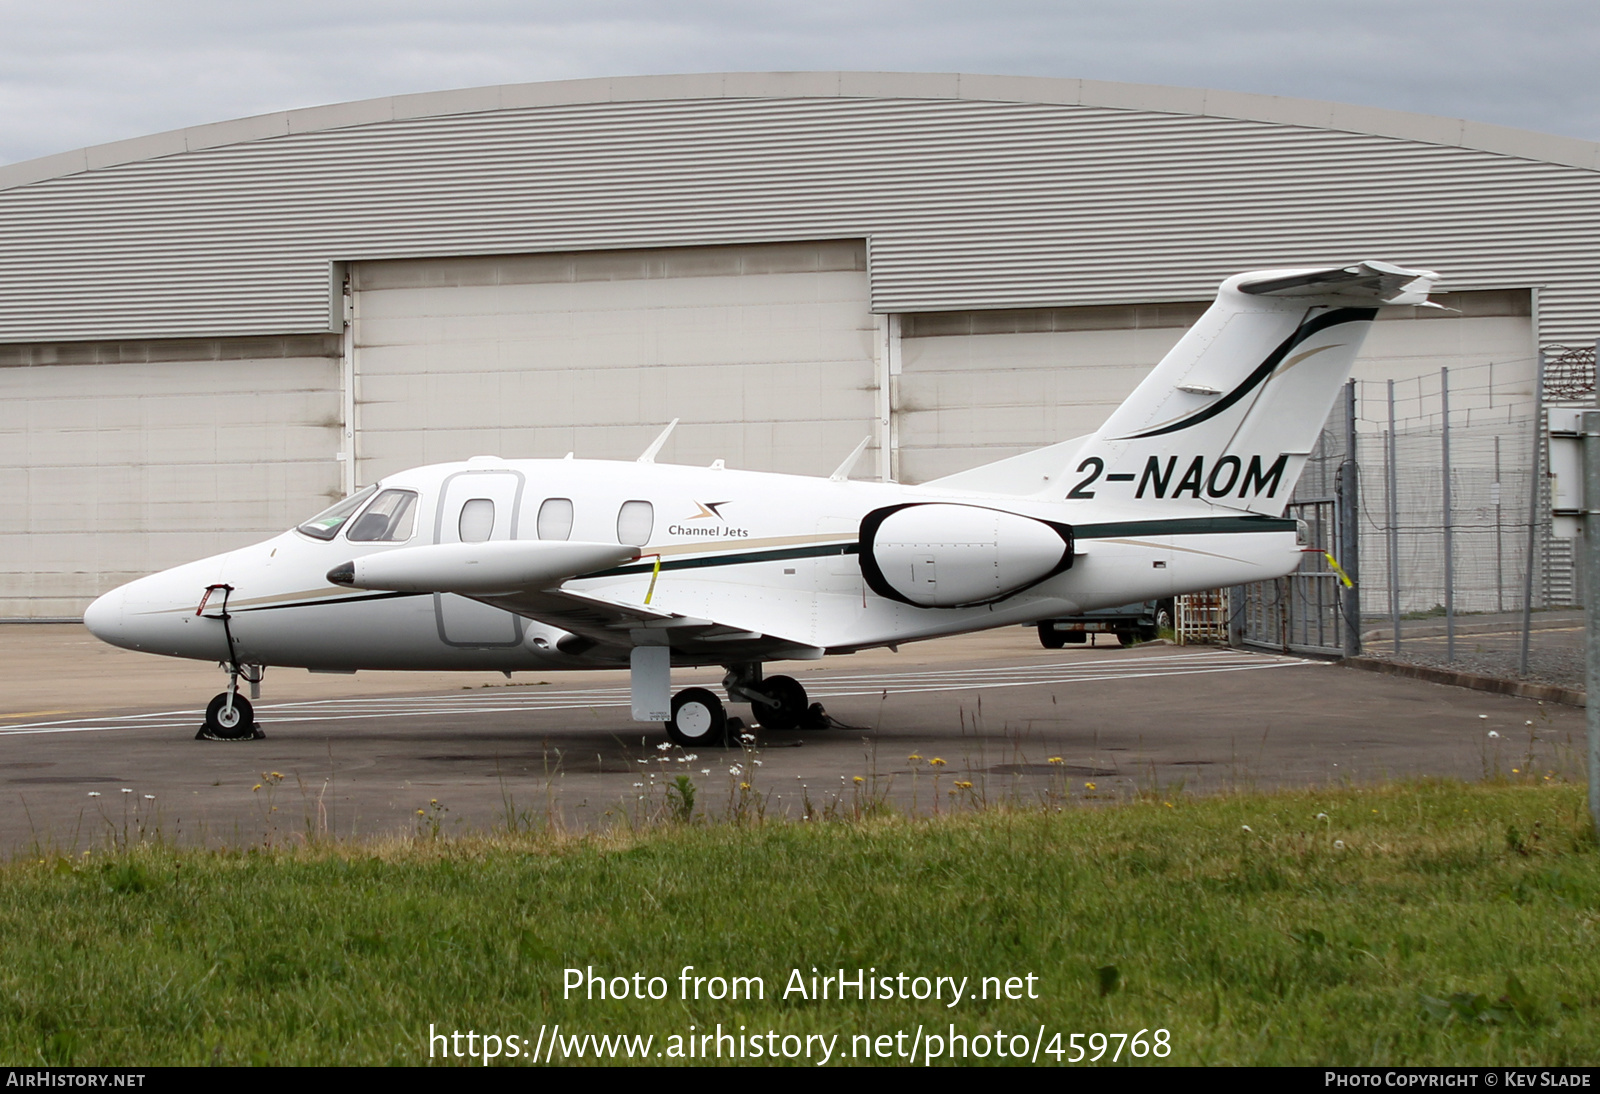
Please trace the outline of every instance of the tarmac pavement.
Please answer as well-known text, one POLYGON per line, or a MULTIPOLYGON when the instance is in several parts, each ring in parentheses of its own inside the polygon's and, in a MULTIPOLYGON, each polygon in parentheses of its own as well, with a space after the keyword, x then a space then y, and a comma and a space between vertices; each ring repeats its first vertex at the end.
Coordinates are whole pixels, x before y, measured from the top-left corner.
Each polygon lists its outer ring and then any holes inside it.
MULTIPOLYGON (((1329 785, 1423 775, 1476 779, 1497 772, 1582 779, 1582 710, 1273 655, 1159 643, 1042 650, 1031 629, 1017 628, 769 669, 793 674, 844 728, 757 734, 752 748, 684 753, 658 727, 629 720, 626 673, 424 674, 374 672, 338 677, 271 669, 255 711, 266 739, 242 742, 194 741, 201 709, 224 681, 217 668, 105 647, 78 625, 0 625, 0 854, 81 851, 142 836, 244 846, 335 836, 384 837, 543 824, 585 829, 645 821, 669 808, 665 784, 684 774, 697 787, 697 807, 717 816, 739 809, 798 818, 807 811, 850 813, 880 799, 921 813, 1002 801, 1046 806, 1282 786, 1329 785)), ((675 671, 674 686, 716 686, 719 670, 675 671)))

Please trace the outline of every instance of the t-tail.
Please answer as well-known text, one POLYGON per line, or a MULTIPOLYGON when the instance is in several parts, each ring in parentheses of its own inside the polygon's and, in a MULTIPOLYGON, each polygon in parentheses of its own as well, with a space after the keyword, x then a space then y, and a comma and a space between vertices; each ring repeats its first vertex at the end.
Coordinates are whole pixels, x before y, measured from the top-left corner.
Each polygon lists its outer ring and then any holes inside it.
POLYGON ((1094 435, 1079 443, 1053 493, 1071 499, 1093 499, 1144 506, 1156 502, 1217 506, 1275 516, 1281 513, 1380 307, 1424 305, 1438 274, 1371 261, 1347 267, 1263 271, 1232 276, 1221 285, 1216 301, 1094 435))

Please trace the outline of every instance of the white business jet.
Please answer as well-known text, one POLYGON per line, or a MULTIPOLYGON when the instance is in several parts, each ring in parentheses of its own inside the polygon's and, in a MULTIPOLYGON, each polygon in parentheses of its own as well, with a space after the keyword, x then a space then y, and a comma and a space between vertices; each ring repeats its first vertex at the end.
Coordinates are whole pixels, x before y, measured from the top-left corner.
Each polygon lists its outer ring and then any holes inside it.
POLYGON ((724 691, 767 729, 795 728, 819 717, 792 676, 763 676, 764 661, 798 660, 1030 622, 1136 601, 1284 576, 1299 565, 1303 539, 1283 508, 1379 307, 1424 305, 1438 274, 1372 262, 1339 268, 1277 270, 1236 275, 1223 282, 1214 304, 1096 433, 917 486, 847 480, 866 442, 828 479, 654 463, 665 432, 637 462, 479 458, 392 474, 274 539, 139 579, 96 599, 83 618, 99 639, 129 649, 223 663, 228 687, 210 703, 200 735, 228 740, 260 735, 240 680, 256 695, 266 665, 313 669, 520 670, 631 668, 633 718, 664 723, 671 739, 687 746, 720 744, 729 734, 724 701, 703 687, 671 692, 673 666, 725 666, 724 691))

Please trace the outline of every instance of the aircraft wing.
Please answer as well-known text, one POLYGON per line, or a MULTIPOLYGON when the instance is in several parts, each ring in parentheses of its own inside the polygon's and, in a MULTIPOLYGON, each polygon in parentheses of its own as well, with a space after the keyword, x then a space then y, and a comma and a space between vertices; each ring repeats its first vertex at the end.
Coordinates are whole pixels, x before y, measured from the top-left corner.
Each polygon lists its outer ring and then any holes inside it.
POLYGON ((640 631, 662 634, 675 651, 718 663, 760 659, 820 657, 820 651, 806 643, 709 618, 668 611, 627 598, 610 596, 596 589, 576 590, 561 586, 506 595, 474 597, 486 603, 568 631, 601 645, 628 647, 639 644, 640 631))
POLYGON ((574 579, 592 578, 641 556, 639 548, 626 545, 561 541, 494 541, 486 543, 429 545, 370 554, 335 567, 327 576, 332 583, 366 589, 458 594, 566 630, 597 645, 625 648, 640 644, 641 632, 666 632, 667 642, 676 650, 717 663, 782 656, 815 657, 809 644, 740 625, 673 611, 643 602, 643 597, 627 596, 637 582, 615 592, 584 580, 582 589, 573 587, 574 579))

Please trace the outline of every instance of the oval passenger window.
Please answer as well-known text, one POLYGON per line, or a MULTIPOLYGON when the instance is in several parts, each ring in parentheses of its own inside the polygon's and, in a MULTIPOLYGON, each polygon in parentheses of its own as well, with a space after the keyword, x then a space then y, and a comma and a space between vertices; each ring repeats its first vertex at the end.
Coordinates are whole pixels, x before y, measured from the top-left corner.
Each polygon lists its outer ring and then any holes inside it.
POLYGON ((653 506, 649 501, 631 500, 622 504, 617 521, 617 538, 619 543, 640 546, 647 544, 653 530, 653 506))
POLYGON ((458 523, 459 541, 471 543, 488 541, 492 535, 495 517, 495 507, 492 499, 482 498, 475 498, 467 500, 462 508, 458 523))
POLYGON ((539 510, 537 518, 537 535, 540 540, 570 540, 573 523, 573 504, 570 499, 560 498, 552 498, 544 501, 539 510))

